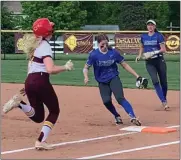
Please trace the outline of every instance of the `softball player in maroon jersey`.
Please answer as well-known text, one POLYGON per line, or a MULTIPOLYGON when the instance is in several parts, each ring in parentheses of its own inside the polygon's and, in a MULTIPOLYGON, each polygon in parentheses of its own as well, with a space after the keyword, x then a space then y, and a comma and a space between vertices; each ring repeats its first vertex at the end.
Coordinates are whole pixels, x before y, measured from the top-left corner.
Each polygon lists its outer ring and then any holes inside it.
POLYGON ((24 52, 27 53, 30 59, 28 67, 28 75, 25 82, 25 93, 31 105, 29 105, 22 101, 22 97, 18 94, 14 95, 3 107, 4 113, 7 113, 14 108, 19 108, 32 120, 37 123, 44 122, 42 129, 37 141, 35 143, 35 149, 43 149, 48 150, 53 148, 51 145, 46 143, 46 140, 49 134, 57 120, 60 112, 58 99, 54 90, 49 80, 49 74, 57 74, 64 71, 68 71, 73 69, 73 64, 70 59, 64 66, 58 66, 54 65, 52 58, 52 52, 50 44, 47 42, 51 39, 54 29, 53 30, 54 23, 49 21, 47 18, 41 18, 36 20, 33 24, 33 34, 28 34, 23 37, 24 43, 24 52), (49 111, 49 116, 44 120, 45 116, 44 105, 45 104, 49 111))

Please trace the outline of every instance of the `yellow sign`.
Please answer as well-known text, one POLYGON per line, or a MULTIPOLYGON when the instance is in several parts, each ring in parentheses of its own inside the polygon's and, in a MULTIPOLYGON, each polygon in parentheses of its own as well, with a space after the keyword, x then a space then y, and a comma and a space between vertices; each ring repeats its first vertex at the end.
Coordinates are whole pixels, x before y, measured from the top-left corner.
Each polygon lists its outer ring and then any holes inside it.
POLYGON ((179 37, 175 35, 172 35, 168 37, 166 43, 167 47, 172 50, 174 50, 178 49, 178 48, 180 44, 180 38, 179 37))
POLYGON ((24 47, 23 43, 23 39, 21 38, 19 38, 17 42, 17 46, 18 50, 23 50, 23 45, 24 47))
POLYGON ((77 44, 77 38, 73 35, 72 35, 66 39, 65 44, 68 46, 71 51, 72 51, 76 48, 77 44))

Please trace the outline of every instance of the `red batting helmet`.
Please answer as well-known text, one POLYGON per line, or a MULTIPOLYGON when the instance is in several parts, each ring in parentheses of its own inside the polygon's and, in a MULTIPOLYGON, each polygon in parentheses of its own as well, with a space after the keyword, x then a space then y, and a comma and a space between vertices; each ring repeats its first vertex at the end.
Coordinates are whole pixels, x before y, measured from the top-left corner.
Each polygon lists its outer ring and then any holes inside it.
POLYGON ((32 26, 34 34, 38 37, 40 36, 44 37, 48 37, 47 36, 52 34, 54 29, 53 30, 54 23, 49 21, 49 19, 47 18, 41 18, 37 19, 33 24, 33 28, 32 26))

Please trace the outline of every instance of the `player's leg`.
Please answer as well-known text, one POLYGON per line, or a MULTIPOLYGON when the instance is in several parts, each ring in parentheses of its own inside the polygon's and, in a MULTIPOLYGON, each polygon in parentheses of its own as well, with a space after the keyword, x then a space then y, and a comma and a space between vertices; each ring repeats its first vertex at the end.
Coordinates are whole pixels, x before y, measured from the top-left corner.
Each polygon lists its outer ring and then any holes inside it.
POLYGON ((135 113, 134 113, 132 105, 126 100, 124 96, 123 87, 119 77, 118 76, 114 78, 113 78, 110 83, 110 87, 117 101, 124 109, 130 117, 131 118, 131 122, 135 124, 135 125, 139 125, 139 126, 141 125, 140 121, 136 118, 135 113))
POLYGON ((38 137, 38 141, 36 142, 35 147, 38 149, 54 149, 49 145, 44 146, 46 141, 58 118, 60 112, 58 99, 56 94, 51 84, 47 81, 48 82, 44 81, 46 82, 46 86, 44 83, 44 86, 41 91, 41 99, 48 109, 49 111, 49 113, 45 121, 44 122, 43 126, 41 130, 40 136, 38 137))
POLYGON ((38 95, 35 94, 35 92, 27 92, 27 95, 30 105, 25 103, 26 102, 21 101, 19 107, 30 119, 36 123, 42 123, 44 120, 45 113, 44 108, 44 106, 41 100, 38 96, 38 95))
POLYGON ((167 104, 167 91, 168 87, 167 80, 167 68, 165 60, 163 58, 163 57, 159 59, 159 61, 157 65, 158 74, 160 81, 161 86, 162 88, 163 94, 165 98, 165 102, 163 102, 163 107, 164 105, 165 109, 169 108, 167 104))
POLYGON ((37 89, 39 90, 37 85, 32 83, 32 78, 31 76, 27 78, 25 85, 26 94, 29 102, 30 102, 30 105, 25 103, 22 99, 20 95, 21 94, 17 94, 10 99, 3 107, 3 109, 4 113, 8 113, 10 111, 14 108, 19 108, 33 121, 37 123, 39 123, 43 122, 44 118, 44 107, 42 102, 38 94, 37 93, 37 89))
POLYGON ((157 73, 158 73, 156 66, 156 60, 153 61, 155 62, 150 63, 152 62, 146 62, 146 68, 150 76, 154 87, 156 91, 157 95, 162 103, 165 102, 165 97, 164 97, 162 89, 160 85, 157 73))
POLYGON ((116 110, 115 106, 112 104, 112 100, 111 98, 112 92, 110 88, 109 84, 105 83, 99 83, 99 89, 100 93, 103 103, 105 106, 112 114, 115 118, 116 122, 116 124, 122 124, 122 121, 120 116, 116 110))

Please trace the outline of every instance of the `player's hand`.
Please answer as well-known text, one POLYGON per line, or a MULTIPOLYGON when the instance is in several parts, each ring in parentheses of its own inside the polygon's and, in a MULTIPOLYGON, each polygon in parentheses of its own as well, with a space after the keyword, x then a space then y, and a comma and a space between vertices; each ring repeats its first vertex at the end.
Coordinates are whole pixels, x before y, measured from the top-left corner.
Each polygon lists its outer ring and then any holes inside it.
POLYGON ((89 81, 89 79, 88 78, 84 78, 84 82, 86 86, 87 85, 89 81))
POLYGON ((74 69, 74 65, 70 59, 69 61, 67 61, 65 65, 64 65, 66 70, 69 71, 74 69))
POLYGON ((135 60, 137 64, 137 62, 141 59, 141 56, 137 56, 135 60))

